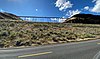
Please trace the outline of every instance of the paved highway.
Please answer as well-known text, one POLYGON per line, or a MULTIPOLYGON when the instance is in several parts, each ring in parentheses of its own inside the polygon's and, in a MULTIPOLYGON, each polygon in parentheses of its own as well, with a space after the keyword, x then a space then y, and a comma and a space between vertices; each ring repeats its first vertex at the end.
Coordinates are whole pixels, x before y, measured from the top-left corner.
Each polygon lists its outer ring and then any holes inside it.
POLYGON ((100 59, 100 40, 99 39, 97 40, 87 41, 83 42, 69 43, 62 44, 50 45, 42 46, 34 47, 20 48, 12 48, 4 49, 0 49, 0 59, 100 59))

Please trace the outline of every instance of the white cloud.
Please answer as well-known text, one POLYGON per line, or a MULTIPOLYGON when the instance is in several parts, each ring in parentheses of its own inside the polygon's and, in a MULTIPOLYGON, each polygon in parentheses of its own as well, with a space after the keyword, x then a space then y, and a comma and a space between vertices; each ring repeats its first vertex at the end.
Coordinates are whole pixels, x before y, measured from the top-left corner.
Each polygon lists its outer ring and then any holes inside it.
POLYGON ((51 20, 57 20, 57 18, 51 18, 51 20))
POLYGON ((97 1, 95 0, 91 1, 93 2, 97 1))
POLYGON ((32 21, 32 18, 25 18, 26 21, 32 21))
POLYGON ((63 22, 67 19, 59 19, 59 22, 63 22))
POLYGON ((91 1, 96 3, 95 4, 93 8, 91 10, 92 12, 96 12, 99 13, 100 11, 100 0, 95 0, 91 1))
POLYGON ((76 10, 69 10, 66 14, 66 16, 71 17, 74 15, 79 14, 82 12, 78 10, 78 9, 76 10))
POLYGON ((4 10, 0 9, 0 12, 4 12, 4 10))
POLYGON ((35 9, 35 11, 38 11, 38 9, 35 9))
POLYGON ((65 0, 57 0, 55 4, 56 6, 54 7, 58 7, 60 11, 66 10, 68 8, 72 8, 73 4, 70 3, 72 2, 65 0))
POLYGON ((85 6, 84 8, 85 10, 89 10, 89 6, 85 6))
POLYGON ((58 20, 58 22, 63 22, 67 19, 63 18, 51 18, 51 20, 58 20))
POLYGON ((66 18, 64 16, 61 18, 66 18))

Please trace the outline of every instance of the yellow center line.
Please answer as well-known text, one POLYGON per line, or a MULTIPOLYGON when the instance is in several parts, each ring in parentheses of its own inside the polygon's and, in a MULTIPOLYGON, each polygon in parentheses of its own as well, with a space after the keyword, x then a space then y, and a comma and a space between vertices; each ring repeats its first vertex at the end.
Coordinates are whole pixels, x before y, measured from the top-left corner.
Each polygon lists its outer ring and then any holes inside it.
POLYGON ((18 58, 22 58, 26 57, 35 56, 43 55, 53 53, 51 52, 43 52, 43 53, 31 54, 24 55, 20 56, 18 56, 18 58))

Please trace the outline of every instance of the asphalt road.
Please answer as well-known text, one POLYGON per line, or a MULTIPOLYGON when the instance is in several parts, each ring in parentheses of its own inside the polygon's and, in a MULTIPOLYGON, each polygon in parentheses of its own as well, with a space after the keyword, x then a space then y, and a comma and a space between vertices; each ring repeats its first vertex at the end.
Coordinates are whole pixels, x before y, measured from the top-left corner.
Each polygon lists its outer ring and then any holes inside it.
POLYGON ((96 40, 82 42, 70 43, 61 44, 51 45, 42 46, 34 47, 20 48, 12 48, 4 49, 0 49, 0 59, 100 59, 100 39, 96 40))

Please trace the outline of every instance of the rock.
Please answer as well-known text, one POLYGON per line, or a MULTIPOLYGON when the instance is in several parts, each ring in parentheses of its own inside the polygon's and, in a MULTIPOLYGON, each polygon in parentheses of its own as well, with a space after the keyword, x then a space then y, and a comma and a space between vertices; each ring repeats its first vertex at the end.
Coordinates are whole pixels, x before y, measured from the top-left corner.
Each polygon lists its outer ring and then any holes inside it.
POLYGON ((66 19, 64 23, 78 23, 91 24, 100 24, 100 15, 96 15, 88 14, 77 14, 75 15, 70 18, 67 19, 67 21, 66 19))
POLYGON ((5 20, 3 19, 7 20, 10 19, 17 20, 21 20, 21 18, 13 14, 5 12, 0 12, 0 19, 1 19, 5 20))

